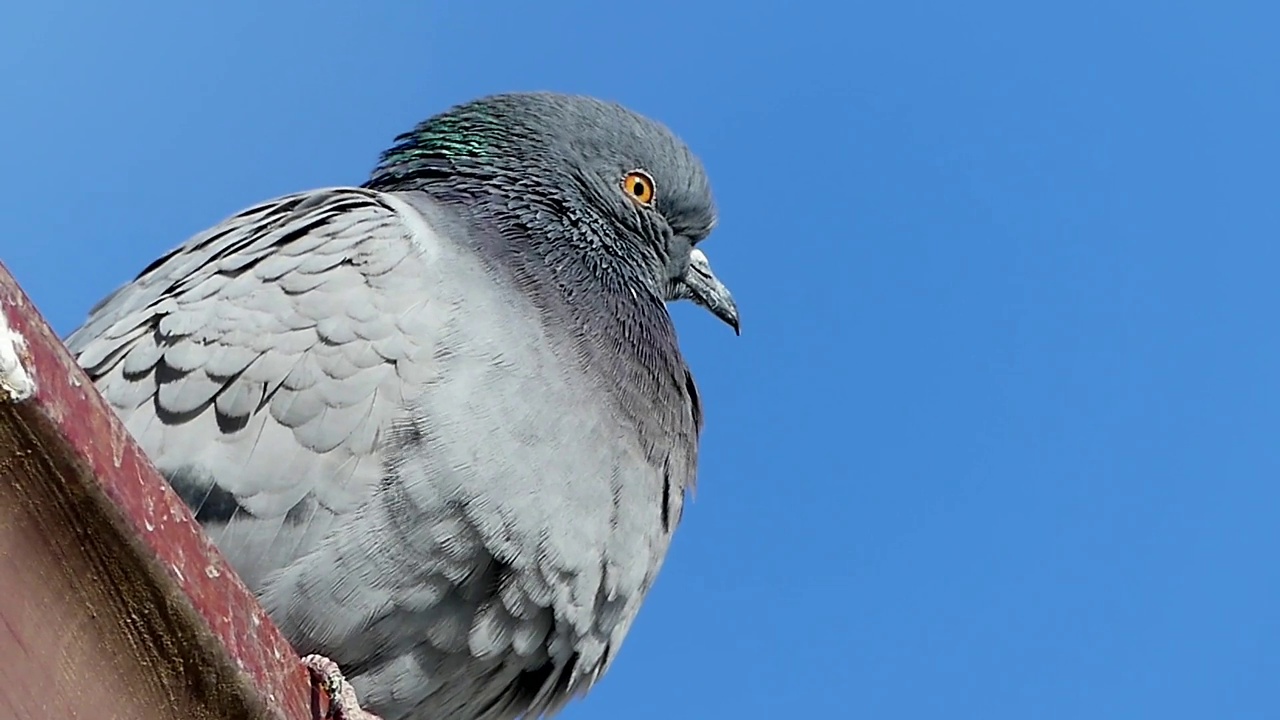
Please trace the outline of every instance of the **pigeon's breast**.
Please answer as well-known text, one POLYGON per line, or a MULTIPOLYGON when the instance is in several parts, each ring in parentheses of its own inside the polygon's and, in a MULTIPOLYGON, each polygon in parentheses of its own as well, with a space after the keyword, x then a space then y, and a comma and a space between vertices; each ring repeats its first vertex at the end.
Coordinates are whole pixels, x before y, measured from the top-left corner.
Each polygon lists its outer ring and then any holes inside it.
MULTIPOLYGON (((431 368, 405 396, 403 412, 384 435, 386 477, 376 498, 311 561, 314 573, 327 564, 345 566, 362 581, 335 598, 366 618, 363 631, 328 634, 344 647, 321 641, 304 650, 321 652, 359 668, 354 681, 376 709, 417 708, 411 716, 469 716, 455 699, 507 701, 530 708, 549 707, 590 686, 612 659, 655 576, 670 541, 672 506, 683 501, 683 489, 672 492, 666 458, 602 373, 592 371, 582 337, 569 333, 539 305, 495 280, 483 262, 460 255, 448 259, 449 276, 432 278, 433 291, 421 311, 435 314, 439 337, 431 368)), ((293 625, 302 631, 309 623, 301 617, 293 625)))

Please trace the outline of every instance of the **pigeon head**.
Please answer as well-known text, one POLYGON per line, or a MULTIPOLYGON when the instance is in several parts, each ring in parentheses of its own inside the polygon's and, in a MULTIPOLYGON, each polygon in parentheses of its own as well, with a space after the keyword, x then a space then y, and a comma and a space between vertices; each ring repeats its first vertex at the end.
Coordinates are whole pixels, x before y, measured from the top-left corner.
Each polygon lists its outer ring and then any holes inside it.
POLYGON ((738 330, 738 312, 730 291, 714 276, 704 253, 693 247, 710 234, 717 216, 706 170, 685 144, 663 125, 615 104, 588 97, 548 93, 513 93, 487 97, 454 107, 398 137, 395 146, 385 152, 366 187, 390 191, 422 190, 437 200, 506 228, 516 228, 553 261, 567 251, 578 254, 587 266, 634 291, 645 290, 663 301, 692 300, 738 330))

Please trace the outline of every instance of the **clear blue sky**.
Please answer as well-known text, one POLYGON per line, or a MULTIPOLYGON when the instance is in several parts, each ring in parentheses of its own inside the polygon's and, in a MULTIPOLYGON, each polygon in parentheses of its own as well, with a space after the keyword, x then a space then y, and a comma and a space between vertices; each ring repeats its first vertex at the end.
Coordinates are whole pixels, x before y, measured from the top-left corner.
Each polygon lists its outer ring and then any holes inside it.
POLYGON ((0 176, 0 255, 60 333, 71 331, 93 302, 180 240, 251 203, 295 190, 363 181, 381 148, 419 119, 472 96, 511 89, 575 90, 619 100, 671 124, 706 159, 723 215, 706 248, 744 310, 742 338, 689 308, 675 314, 708 408, 700 487, 661 579, 607 680, 566 718, 1280 718, 1280 116, 1278 10, 1221 3, 876 3, 783 10, 783 3, 549 2, 534 3, 130 3, 12 3, 0 15, 0 130, 5 148, 0 176))

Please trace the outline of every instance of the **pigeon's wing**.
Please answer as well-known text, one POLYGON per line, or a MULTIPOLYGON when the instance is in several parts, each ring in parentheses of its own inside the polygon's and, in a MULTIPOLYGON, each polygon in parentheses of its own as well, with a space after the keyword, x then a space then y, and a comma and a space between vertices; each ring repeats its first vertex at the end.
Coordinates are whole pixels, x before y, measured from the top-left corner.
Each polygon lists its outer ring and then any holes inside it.
POLYGON ((290 563, 370 494, 381 475, 378 439, 405 403, 405 394, 429 365, 431 312, 421 312, 429 300, 419 270, 429 260, 435 236, 418 212, 395 196, 354 188, 333 188, 286 196, 251 207, 187 241, 95 307, 86 322, 66 343, 131 432, 247 582, 257 588, 265 575, 290 563))

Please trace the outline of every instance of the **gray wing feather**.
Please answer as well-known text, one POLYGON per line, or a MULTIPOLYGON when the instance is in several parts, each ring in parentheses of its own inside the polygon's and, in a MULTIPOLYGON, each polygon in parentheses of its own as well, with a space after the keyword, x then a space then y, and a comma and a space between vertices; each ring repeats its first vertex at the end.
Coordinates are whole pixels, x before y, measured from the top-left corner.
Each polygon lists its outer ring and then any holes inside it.
POLYGON ((68 337, 67 345, 158 466, 203 516, 203 500, 230 494, 237 504, 232 515, 205 523, 217 543, 253 587, 309 549, 303 539, 320 535, 370 495, 381 475, 377 438, 404 403, 405 380, 399 371, 427 360, 433 348, 412 317, 425 294, 414 286, 413 259, 422 257, 422 220, 403 203, 367 190, 338 188, 290 195, 257 205, 192 238, 97 306, 84 326, 68 337))

